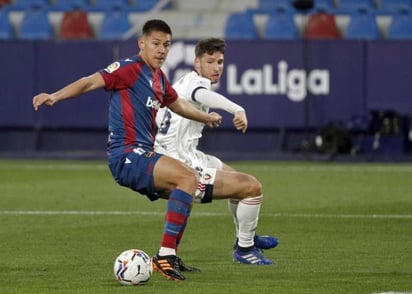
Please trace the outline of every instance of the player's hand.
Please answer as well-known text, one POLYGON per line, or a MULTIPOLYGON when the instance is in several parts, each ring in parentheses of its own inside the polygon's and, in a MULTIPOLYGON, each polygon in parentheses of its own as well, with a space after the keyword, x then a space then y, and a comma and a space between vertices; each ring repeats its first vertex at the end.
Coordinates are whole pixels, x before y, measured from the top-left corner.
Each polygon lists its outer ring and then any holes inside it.
POLYGON ((233 123, 236 129, 240 131, 242 131, 242 133, 245 133, 247 129, 248 124, 247 120, 246 113, 245 111, 238 111, 234 113, 233 123))
POLYGON ((42 93, 37 95, 33 98, 33 106, 36 111, 38 110, 39 106, 42 106, 40 105, 44 104, 48 106, 52 106, 56 101, 52 95, 46 93, 42 93))
POLYGON ((221 123, 222 119, 221 115, 218 115, 220 114, 214 112, 210 112, 209 115, 210 119, 209 120, 206 124, 208 126, 212 128, 219 127, 221 123))

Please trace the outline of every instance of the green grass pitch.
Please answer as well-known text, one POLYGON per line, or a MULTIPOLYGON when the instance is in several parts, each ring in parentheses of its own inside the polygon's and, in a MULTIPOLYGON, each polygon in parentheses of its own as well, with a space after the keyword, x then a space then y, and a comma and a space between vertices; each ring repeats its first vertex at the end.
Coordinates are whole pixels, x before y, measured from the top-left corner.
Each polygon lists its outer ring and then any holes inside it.
POLYGON ((263 184, 265 197, 260 216, 258 234, 275 234, 280 240, 280 246, 264 253, 276 262, 276 266, 254 266, 234 264, 231 258, 234 228, 224 200, 202 205, 195 204, 179 254, 189 264, 201 268, 202 273, 188 273, 184 282, 170 282, 155 272, 147 285, 135 287, 122 286, 113 278, 113 259, 124 250, 138 247, 152 256, 158 249, 163 228, 165 201, 150 202, 146 198, 115 184, 104 161, 91 161, 0 160, 0 293, 207 293, 357 293, 412 292, 412 168, 411 164, 286 162, 232 162, 231 166, 256 176, 263 184))

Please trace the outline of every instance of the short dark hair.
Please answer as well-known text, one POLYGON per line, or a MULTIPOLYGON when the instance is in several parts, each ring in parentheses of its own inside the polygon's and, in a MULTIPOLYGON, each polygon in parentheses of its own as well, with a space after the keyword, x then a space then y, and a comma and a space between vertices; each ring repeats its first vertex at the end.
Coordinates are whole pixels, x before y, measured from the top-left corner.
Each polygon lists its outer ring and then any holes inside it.
POLYGON ((159 31, 164 33, 169 34, 172 36, 172 32, 170 27, 165 21, 158 19, 151 19, 153 20, 148 20, 143 26, 142 31, 142 35, 148 35, 153 31, 159 31))
POLYGON ((204 39, 199 41, 196 45, 195 50, 195 57, 200 58, 203 54, 207 53, 211 55, 212 54, 216 52, 220 52, 224 54, 225 52, 226 45, 225 40, 224 40, 220 38, 207 38, 209 39, 204 39))

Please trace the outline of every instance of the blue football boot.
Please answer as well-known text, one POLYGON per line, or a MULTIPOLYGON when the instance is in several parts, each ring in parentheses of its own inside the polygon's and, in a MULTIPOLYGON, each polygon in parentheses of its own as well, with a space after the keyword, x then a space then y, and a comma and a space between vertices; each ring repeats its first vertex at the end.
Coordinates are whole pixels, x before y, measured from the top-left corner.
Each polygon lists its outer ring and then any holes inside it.
POLYGON ((233 259, 234 261, 242 264, 263 265, 274 265, 274 262, 264 256, 261 250, 253 246, 250 250, 246 251, 241 251, 240 248, 234 250, 233 255, 233 259))

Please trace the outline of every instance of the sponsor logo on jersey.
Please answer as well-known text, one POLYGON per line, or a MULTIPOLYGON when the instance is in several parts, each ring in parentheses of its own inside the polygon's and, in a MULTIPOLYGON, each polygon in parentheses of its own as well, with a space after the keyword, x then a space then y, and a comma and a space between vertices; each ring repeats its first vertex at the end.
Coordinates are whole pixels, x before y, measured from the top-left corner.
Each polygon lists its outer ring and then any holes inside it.
POLYGON ((120 67, 120 63, 116 61, 117 62, 114 62, 108 66, 108 67, 104 69, 107 73, 111 73, 115 71, 120 67))
POLYGON ((153 100, 151 96, 148 96, 146 103, 146 106, 150 108, 152 108, 157 110, 159 109, 161 105, 160 102, 154 99, 153 100))

